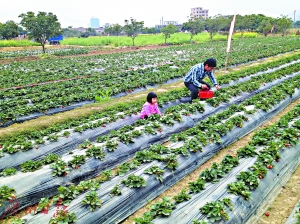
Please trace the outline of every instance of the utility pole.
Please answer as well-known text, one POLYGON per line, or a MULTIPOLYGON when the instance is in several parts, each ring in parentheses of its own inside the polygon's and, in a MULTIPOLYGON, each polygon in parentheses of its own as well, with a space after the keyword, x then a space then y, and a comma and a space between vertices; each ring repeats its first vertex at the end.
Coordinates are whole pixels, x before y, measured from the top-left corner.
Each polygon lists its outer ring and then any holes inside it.
POLYGON ((294 10, 294 28, 295 26, 295 18, 296 10, 294 10))

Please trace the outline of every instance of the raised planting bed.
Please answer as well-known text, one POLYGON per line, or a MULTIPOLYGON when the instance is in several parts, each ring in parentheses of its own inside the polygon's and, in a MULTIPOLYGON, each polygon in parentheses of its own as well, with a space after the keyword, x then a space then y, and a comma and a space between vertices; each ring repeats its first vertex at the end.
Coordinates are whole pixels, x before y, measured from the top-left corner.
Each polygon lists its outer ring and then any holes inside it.
MULTIPOLYGON (((228 134, 222 137, 222 144, 210 144, 207 146, 203 147, 204 152, 202 153, 198 152, 189 157, 180 156, 177 158, 179 166, 174 169, 171 169, 173 172, 167 170, 162 177, 163 179, 163 184, 160 184, 158 180, 154 177, 150 177, 144 174, 142 174, 144 169, 149 168, 148 164, 142 166, 137 171, 133 171, 125 176, 127 177, 131 174, 136 174, 143 177, 146 180, 150 180, 144 188, 137 190, 127 189, 125 186, 125 195, 122 187, 122 195, 118 196, 116 200, 115 196, 111 201, 109 195, 113 187, 121 181, 119 177, 114 178, 109 182, 103 184, 103 189, 102 187, 96 192, 103 202, 102 208, 96 213, 89 213, 88 209, 79 205, 81 201, 77 199, 73 200, 68 208, 68 211, 76 211, 77 216, 79 223, 81 219, 87 221, 87 219, 100 221, 102 223, 109 223, 126 218, 129 215, 144 204, 150 199, 155 197, 182 178, 188 173, 191 172, 212 156, 223 147, 234 142, 238 138, 244 135, 255 128, 288 105, 295 96, 293 97, 289 97, 266 112, 260 111, 253 115, 249 115, 248 120, 241 125, 237 124, 241 128, 235 128, 228 132, 228 134), (122 204, 122 211, 118 206, 122 204), (79 214, 83 214, 82 218, 79 214), (105 211, 103 214, 100 212, 105 211), (157 189, 154 191, 151 189, 157 189), (112 211, 109 214, 108 211, 112 211)), ((30 218, 30 223, 41 222, 45 222, 46 219, 50 220, 53 209, 50 209, 48 215, 38 215, 31 219, 30 218)), ((25 193, 19 201, 25 202, 26 198, 25 193)), ((299 96, 299 91, 295 94, 299 96)), ((70 180, 67 175, 66 179, 70 180)), ((45 175, 51 175, 49 173, 45 175)), ((14 186, 15 189, 18 186, 14 186)), ((16 189, 18 193, 20 192, 16 189)))

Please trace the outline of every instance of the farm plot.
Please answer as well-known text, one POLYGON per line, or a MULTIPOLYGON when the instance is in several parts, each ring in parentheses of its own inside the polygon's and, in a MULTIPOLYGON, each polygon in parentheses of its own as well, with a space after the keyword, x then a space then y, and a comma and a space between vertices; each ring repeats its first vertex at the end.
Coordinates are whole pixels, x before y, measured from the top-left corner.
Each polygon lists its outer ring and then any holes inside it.
MULTIPOLYGON (((223 67, 225 59, 223 53, 225 46, 223 42, 196 46, 192 46, 176 47, 154 51, 146 51, 137 53, 115 54, 107 56, 98 56, 79 58, 45 60, 41 62, 14 63, 1 66, 1 78, 2 90, 0 90, 0 103, 1 107, 0 118, 2 125, 9 125, 16 121, 21 122, 41 116, 46 112, 47 115, 75 108, 84 104, 94 102, 95 96, 105 93, 110 95, 120 96, 125 95, 131 92, 144 90, 147 87, 181 78, 185 75, 191 65, 204 61, 213 52, 218 61, 219 67, 223 67), (103 70, 103 74, 98 72, 103 70)), ((277 54, 294 50, 298 48, 299 42, 297 38, 284 38, 276 40, 277 44, 281 44, 281 48, 274 48, 274 39, 269 39, 265 38, 259 42, 251 40, 241 41, 237 41, 233 48, 231 64, 237 64, 244 63, 277 54)))
MULTIPOLYGON (((2 59, 15 58, 20 57, 37 56, 44 53, 43 52, 42 50, 18 50, 16 51, 0 51, 0 60, 2 59)), ((47 48, 46 53, 51 54, 57 56, 78 55, 79 54, 86 54, 90 51, 89 48, 64 47, 65 48, 59 49, 48 49, 47 48)))
MULTIPOLYGON (((47 152, 62 154, 68 151, 72 147, 81 143, 86 139, 91 140, 112 130, 125 125, 132 125, 138 116, 124 119, 128 114, 137 113, 140 109, 143 102, 139 102, 131 105, 127 105, 127 107, 121 107, 116 110, 111 110, 91 116, 89 119, 80 121, 72 121, 63 125, 51 127, 43 131, 33 132, 24 136, 15 136, 7 140, 2 142, 2 152, 8 153, 1 160, 0 170, 11 166, 15 168, 19 167, 22 163, 30 159, 34 160, 38 159, 47 152), (110 116, 108 115, 116 112, 116 116, 110 116), (36 152, 37 147, 41 150, 36 152), (120 118, 124 120, 115 121, 120 118), (89 130, 82 134, 84 130, 89 130)), ((238 73, 244 78, 236 79, 239 75, 237 73, 233 76, 236 84, 223 87, 220 91, 216 92, 216 96, 212 99, 206 101, 211 106, 216 107, 223 103, 229 105, 235 102, 238 102, 253 94, 269 88, 278 83, 291 78, 297 74, 286 76, 286 72, 292 73, 299 71, 299 63, 295 63, 269 73, 263 73, 249 77, 244 77, 247 73, 250 74, 253 70, 244 69, 238 73), (240 94, 245 91, 253 93, 251 94, 240 94)), ((173 119, 180 120, 178 113, 182 110, 184 115, 190 114, 190 111, 202 109, 198 107, 187 109, 179 105, 171 110, 166 108, 171 106, 175 103, 174 100, 188 95, 187 90, 180 90, 178 91, 160 95, 160 103, 167 103, 163 110, 174 112, 173 119), (174 103, 168 103, 171 101, 174 103)), ((219 82, 228 83, 232 78, 221 77, 219 82)), ((127 144, 131 142, 129 137, 124 136, 122 143, 127 144)), ((171 118, 167 118, 161 123, 166 124, 172 123, 171 118)), ((207 109, 206 116, 218 110, 207 109)), ((149 128, 148 132, 150 133, 154 131, 149 128)), ((218 108, 225 108, 222 105, 218 108)), ((183 97, 181 101, 186 101, 183 97)), ((270 66, 270 63, 264 66, 270 66)))
MULTIPOLYGON (((211 103, 215 106, 226 108, 232 104, 220 103, 227 101, 235 95, 242 93, 241 106, 233 106, 229 109, 215 115, 209 114, 204 121, 203 112, 209 109, 197 101, 188 107, 181 104, 168 108, 165 112, 163 117, 153 117, 142 127, 133 129, 128 126, 118 133, 111 131, 109 136, 102 136, 97 143, 86 142, 77 150, 73 151, 74 158, 67 154, 49 166, 45 166, 41 170, 34 171, 38 167, 42 165, 41 161, 37 164, 32 163, 28 165, 34 169, 24 170, 35 172, 26 174, 22 180, 39 177, 44 179, 38 185, 45 186, 48 192, 55 188, 57 184, 64 185, 55 191, 59 194, 57 201, 61 197, 62 202, 69 206, 68 210, 70 217, 75 219, 71 212, 75 212, 79 222, 93 219, 98 221, 102 219, 108 222, 122 220, 150 199, 156 196, 151 189, 157 189, 159 185, 162 192, 166 189, 185 175, 182 171, 186 166, 190 167, 189 173, 199 165, 195 161, 204 161, 209 158, 218 150, 251 130, 277 112, 294 99, 299 97, 299 75, 295 72, 300 69, 292 68, 291 70, 285 69, 286 73, 269 75, 262 79, 258 79, 259 76, 254 76, 257 82, 248 82, 248 86, 242 84, 236 89, 241 92, 228 92, 227 96, 219 101, 211 103), (123 146, 128 147, 124 152, 138 144, 146 144, 163 141, 171 134, 195 125, 188 134, 199 137, 192 140, 183 133, 171 136, 170 140, 186 140, 182 146, 167 149, 159 145, 154 153, 149 150, 137 152, 132 162, 122 164, 122 169, 118 168, 119 175, 110 181, 105 181, 111 177, 110 172, 105 171, 99 181, 85 182, 75 186, 65 187, 66 183, 72 182, 76 184, 82 179, 94 177, 93 166, 87 164, 93 160, 92 164, 101 159, 105 159, 105 154, 121 152, 123 146), (97 204, 101 204, 94 195, 102 195, 103 204, 99 211, 115 213, 115 216, 106 216, 88 212, 89 208, 80 205, 81 200, 75 198, 80 194, 79 198, 86 196, 86 204, 92 204, 91 200, 97 204), (161 175, 157 180, 163 180, 163 185, 150 176, 142 174, 145 169, 150 168, 149 164, 138 164, 147 161, 156 166, 156 171, 152 169, 146 172, 161 175), (131 208, 129 204, 126 210, 122 210, 118 213, 111 211, 117 205, 129 203, 138 207, 131 208), (137 174, 147 180, 146 188, 131 190, 123 185, 135 188, 145 185, 143 180, 132 175, 137 174), (98 189, 97 184, 102 183, 105 187, 93 193, 82 193, 88 189, 98 189), (200 157, 195 160, 194 156, 188 156, 189 151, 200 157), (225 120, 225 130, 223 124, 219 124, 220 120, 225 120), (109 194, 117 195, 122 192, 121 196, 110 197, 109 194), (254 92, 261 88, 259 96, 254 92), (204 132, 195 132, 200 129, 208 130, 204 132), (84 153, 89 151, 89 156, 85 158, 84 153), (127 134, 135 132, 135 137, 127 134), (126 175, 126 179, 121 179, 121 175, 126 175), (70 167, 74 168, 68 175, 70 167), (138 139, 133 143, 131 142, 134 138, 138 139), (147 134, 141 134, 141 129, 147 134), (248 96, 242 94, 250 92, 248 96), (122 189, 116 185, 121 184, 122 189), (266 90, 273 86, 272 90, 266 90), (286 77, 285 81, 280 79, 286 77), (132 203, 133 199, 138 201, 132 203), (50 174, 54 175, 53 179, 50 174)), ((42 190, 42 187, 34 186, 36 182, 32 179, 29 186, 25 182, 21 186, 27 185, 28 190, 18 188, 21 184, 19 179, 23 174, 19 172, 15 175, 1 178, 10 187, 14 187, 18 194, 24 197, 18 199, 22 208, 36 202, 35 195, 42 190)), ((42 214, 27 218, 30 223, 36 223, 49 221, 55 209, 54 207, 49 214, 42 214)), ((114 158, 119 158, 120 154, 115 154, 114 158)), ((132 158, 132 155, 126 155, 127 158, 132 158)), ((94 203, 92 210, 97 209, 94 203)), ((14 191, 7 188, 6 192, 14 191)), ((54 196, 51 191, 49 196, 54 196)), ((222 93, 226 96, 226 90, 222 93)), ((5 204, 7 209, 9 202, 5 204)), ((5 210, 1 209, 4 215, 5 210)), ((57 215, 57 219, 62 215, 57 215)))

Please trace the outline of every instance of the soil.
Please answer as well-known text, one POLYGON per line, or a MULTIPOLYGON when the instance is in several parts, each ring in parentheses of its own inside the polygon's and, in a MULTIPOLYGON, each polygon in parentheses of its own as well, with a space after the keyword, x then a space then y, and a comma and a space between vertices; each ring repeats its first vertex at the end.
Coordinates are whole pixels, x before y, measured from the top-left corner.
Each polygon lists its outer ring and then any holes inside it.
MULTIPOLYGON (((173 197, 179 193, 182 189, 187 188, 188 182, 192 182, 197 180, 200 172, 210 167, 215 162, 220 163, 226 154, 234 155, 238 149, 247 145, 254 133, 253 131, 234 143, 226 147, 213 156, 213 157, 193 172, 185 177, 180 181, 167 190, 162 194, 127 218, 122 224, 130 224, 134 223, 133 217, 134 218, 142 217, 143 213, 147 212, 150 205, 161 201, 164 196, 173 197)), ((263 217, 259 220, 258 224, 271 224, 284 223, 283 219, 286 220, 296 204, 300 197, 300 165, 297 170, 290 179, 288 183, 277 198, 274 203, 269 209, 271 215, 268 217, 263 217), (276 200, 280 201, 275 204, 276 200), (281 196, 282 193, 286 193, 285 194, 281 196)), ((273 124, 278 121, 279 121, 280 117, 284 115, 290 111, 295 105, 300 103, 300 99, 298 99, 285 108, 284 110, 255 130, 255 131, 265 127, 273 124)))
POLYGON ((286 185, 282 187, 281 191, 267 210, 268 213, 269 211, 270 216, 268 216, 262 215, 260 219, 258 220, 257 224, 284 224, 287 220, 290 214, 296 205, 300 198, 300 166, 298 166, 298 167, 291 177, 287 184, 286 185))

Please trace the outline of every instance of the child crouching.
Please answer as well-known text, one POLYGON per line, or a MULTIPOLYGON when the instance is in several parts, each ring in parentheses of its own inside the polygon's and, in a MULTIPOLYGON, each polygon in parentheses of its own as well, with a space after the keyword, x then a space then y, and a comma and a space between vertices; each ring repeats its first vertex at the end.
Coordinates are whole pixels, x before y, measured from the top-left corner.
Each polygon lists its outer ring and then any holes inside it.
POLYGON ((143 106, 141 113, 141 118, 143 119, 147 119, 151 114, 155 114, 162 115, 160 111, 159 110, 157 102, 157 96, 154 92, 150 92, 147 96, 147 100, 143 106))

